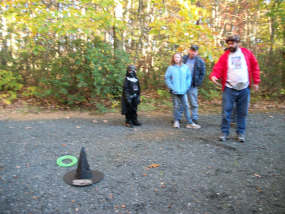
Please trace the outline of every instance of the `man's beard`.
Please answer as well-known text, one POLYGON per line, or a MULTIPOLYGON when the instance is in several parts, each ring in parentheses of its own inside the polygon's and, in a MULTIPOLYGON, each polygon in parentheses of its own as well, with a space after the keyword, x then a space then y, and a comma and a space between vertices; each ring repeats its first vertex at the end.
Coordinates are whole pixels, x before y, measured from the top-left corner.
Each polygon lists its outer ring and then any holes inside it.
POLYGON ((237 48, 238 47, 229 47, 230 52, 233 52, 231 53, 236 52, 237 48))

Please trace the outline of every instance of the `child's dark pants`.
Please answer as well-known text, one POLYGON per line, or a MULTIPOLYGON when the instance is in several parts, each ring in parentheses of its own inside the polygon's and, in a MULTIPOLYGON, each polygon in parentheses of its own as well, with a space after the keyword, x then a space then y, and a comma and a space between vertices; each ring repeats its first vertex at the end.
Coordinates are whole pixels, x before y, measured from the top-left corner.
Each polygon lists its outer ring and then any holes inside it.
POLYGON ((132 122, 132 123, 137 121, 137 105, 133 99, 131 103, 132 104, 127 103, 126 108, 126 121, 127 123, 132 122))

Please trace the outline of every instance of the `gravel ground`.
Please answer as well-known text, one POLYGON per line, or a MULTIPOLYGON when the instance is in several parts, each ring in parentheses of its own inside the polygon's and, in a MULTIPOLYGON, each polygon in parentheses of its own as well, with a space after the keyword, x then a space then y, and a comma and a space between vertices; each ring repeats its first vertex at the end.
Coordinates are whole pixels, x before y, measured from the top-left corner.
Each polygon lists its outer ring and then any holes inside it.
POLYGON ((77 118, 20 120, 4 119, 0 120, 0 214, 64 214, 69 213, 92 214, 137 213, 142 214, 259 214, 285 214, 285 117, 284 113, 250 114, 248 119, 247 138, 246 143, 242 144, 235 141, 232 127, 232 139, 223 143, 216 141, 219 134, 220 115, 202 115, 200 120, 201 130, 173 129, 170 124, 171 114, 152 115, 146 113, 140 116, 144 126, 130 130, 122 125, 124 120, 119 114, 108 114, 103 117, 77 118), (104 180, 91 186, 78 188, 65 184, 62 178, 68 172, 76 168, 76 166, 63 168, 56 165, 56 159, 63 155, 72 155, 78 157, 82 145, 86 150, 87 156, 91 169, 98 170, 105 174, 104 180), (151 168, 152 164, 159 164, 159 167, 151 168))

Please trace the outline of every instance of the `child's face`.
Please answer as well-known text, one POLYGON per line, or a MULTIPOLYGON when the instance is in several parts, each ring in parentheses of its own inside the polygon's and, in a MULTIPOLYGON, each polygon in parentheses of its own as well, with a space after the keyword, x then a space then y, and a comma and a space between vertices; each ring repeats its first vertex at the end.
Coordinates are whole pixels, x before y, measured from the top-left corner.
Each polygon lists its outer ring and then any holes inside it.
POLYGON ((181 61, 181 56, 179 54, 175 54, 174 56, 174 60, 175 64, 179 64, 181 61))

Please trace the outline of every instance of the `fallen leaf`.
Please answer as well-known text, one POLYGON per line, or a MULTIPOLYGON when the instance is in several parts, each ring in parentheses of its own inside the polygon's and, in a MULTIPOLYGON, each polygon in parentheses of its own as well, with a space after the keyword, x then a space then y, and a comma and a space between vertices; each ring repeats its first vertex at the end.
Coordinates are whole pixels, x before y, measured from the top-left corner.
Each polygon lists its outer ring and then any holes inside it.
POLYGON ((160 164, 154 164, 156 163, 149 165, 148 168, 156 168, 160 166, 160 164))
POLYGON ((147 176, 147 174, 143 174, 143 176, 147 176))
POLYGON ((75 203, 75 200, 72 200, 72 203, 75 203))
POLYGON ((62 144, 63 147, 68 146, 66 144, 62 144))
POLYGON ((258 192, 262 192, 262 189, 261 188, 257 186, 256 188, 258 192))

